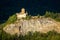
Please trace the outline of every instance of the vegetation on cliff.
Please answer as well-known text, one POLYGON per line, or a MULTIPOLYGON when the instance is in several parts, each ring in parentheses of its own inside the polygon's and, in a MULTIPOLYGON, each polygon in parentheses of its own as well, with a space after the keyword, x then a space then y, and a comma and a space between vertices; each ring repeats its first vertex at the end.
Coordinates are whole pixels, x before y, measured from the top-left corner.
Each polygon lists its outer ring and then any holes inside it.
POLYGON ((15 14, 11 16, 10 16, 6 22, 0 25, 3 27, 9 24, 14 23, 17 19, 16 14, 15 14))
POLYGON ((13 23, 17 20, 16 14, 15 14, 11 16, 10 16, 8 20, 7 21, 8 24, 13 23))
POLYGON ((46 33, 48 34, 36 32, 34 33, 30 32, 26 35, 22 36, 24 35, 20 35, 19 37, 16 35, 10 35, 4 32, 2 34, 2 38, 0 35, 0 40, 60 40, 60 34, 54 31, 49 31, 51 32, 46 33))
POLYGON ((47 17, 49 17, 57 21, 60 21, 60 13, 48 12, 47 10, 44 16, 47 17))

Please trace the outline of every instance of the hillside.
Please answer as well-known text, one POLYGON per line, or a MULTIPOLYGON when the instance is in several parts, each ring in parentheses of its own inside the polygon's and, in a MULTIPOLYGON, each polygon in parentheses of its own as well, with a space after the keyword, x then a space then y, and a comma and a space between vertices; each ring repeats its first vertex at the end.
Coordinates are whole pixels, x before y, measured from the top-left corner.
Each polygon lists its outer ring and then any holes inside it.
POLYGON ((15 33, 20 34, 26 34, 30 31, 33 32, 37 31, 38 32, 47 33, 48 31, 52 31, 53 30, 59 33, 60 33, 60 15, 59 17, 60 14, 59 13, 55 13, 46 11, 46 14, 43 16, 38 15, 36 16, 27 15, 27 17, 25 18, 19 19, 21 20, 17 19, 16 14, 13 15, 9 17, 9 19, 1 26, 3 26, 3 30, 7 33, 12 34, 17 34, 15 33))
POLYGON ((14 33, 21 34, 25 34, 29 32, 29 31, 33 32, 37 31, 38 32, 46 33, 50 31, 54 31, 53 30, 58 32, 59 34, 60 32, 60 22, 58 22, 51 18, 39 17, 41 18, 33 18, 35 19, 32 18, 28 20, 24 19, 18 20, 14 23, 13 23, 6 25, 7 26, 3 28, 4 31, 11 34, 16 34, 14 33))
POLYGON ((60 13, 47 12, 46 10, 46 14, 42 16, 38 14, 39 15, 35 16, 27 15, 26 18, 18 19, 17 18, 16 14, 13 15, 9 17, 7 21, 4 23, 0 25, 1 29, 0 27, 0 40, 60 40, 60 13), (3 27, 3 31, 2 29, 3 27), (17 34, 18 34, 18 35, 17 36, 17 34), (19 36, 19 34, 20 34, 20 35, 19 36), (26 35, 25 36, 25 34, 26 34, 26 35), (1 37, 1 35, 2 35, 2 36, 1 37))

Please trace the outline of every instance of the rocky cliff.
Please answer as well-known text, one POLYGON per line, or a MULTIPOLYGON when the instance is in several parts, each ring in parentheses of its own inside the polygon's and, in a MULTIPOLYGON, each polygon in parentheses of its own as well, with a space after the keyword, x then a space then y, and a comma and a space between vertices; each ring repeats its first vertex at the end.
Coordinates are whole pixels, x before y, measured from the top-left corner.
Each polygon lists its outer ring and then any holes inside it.
POLYGON ((18 20, 14 23, 6 25, 7 26, 3 28, 4 31, 11 34, 16 34, 14 33, 21 34, 26 34, 30 31, 31 32, 35 32, 35 31, 39 32, 46 33, 49 31, 53 31, 52 30, 59 32, 57 33, 60 33, 60 23, 53 20, 54 19, 48 18, 36 18, 38 19, 34 18, 36 19, 28 19, 30 20, 22 19, 18 20))

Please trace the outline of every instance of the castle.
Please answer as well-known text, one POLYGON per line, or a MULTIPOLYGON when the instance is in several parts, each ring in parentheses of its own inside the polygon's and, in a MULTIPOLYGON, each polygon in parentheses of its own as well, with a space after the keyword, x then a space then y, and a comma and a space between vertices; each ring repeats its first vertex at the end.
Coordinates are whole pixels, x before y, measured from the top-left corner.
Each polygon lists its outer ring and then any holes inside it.
POLYGON ((17 15, 17 19, 26 18, 27 12, 26 13, 24 7, 23 9, 22 7, 21 12, 15 14, 17 15))

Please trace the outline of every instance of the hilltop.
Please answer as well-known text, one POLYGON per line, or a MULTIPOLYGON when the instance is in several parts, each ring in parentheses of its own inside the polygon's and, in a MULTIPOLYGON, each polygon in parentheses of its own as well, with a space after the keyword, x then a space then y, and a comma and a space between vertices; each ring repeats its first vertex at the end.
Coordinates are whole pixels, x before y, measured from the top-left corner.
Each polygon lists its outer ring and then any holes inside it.
POLYGON ((36 32, 34 31, 45 33, 50 32, 48 31, 53 31, 53 30, 59 33, 60 33, 60 21, 59 23, 60 19, 58 15, 57 17, 58 13, 52 13, 52 14, 49 12, 45 12, 47 13, 43 16, 37 15, 39 16, 33 16, 29 15, 25 17, 27 18, 17 19, 16 14, 14 17, 14 15, 10 17, 6 23, 7 24, 3 29, 4 31, 10 34, 17 34, 15 33, 20 34, 26 34, 30 31, 31 32, 36 32))

